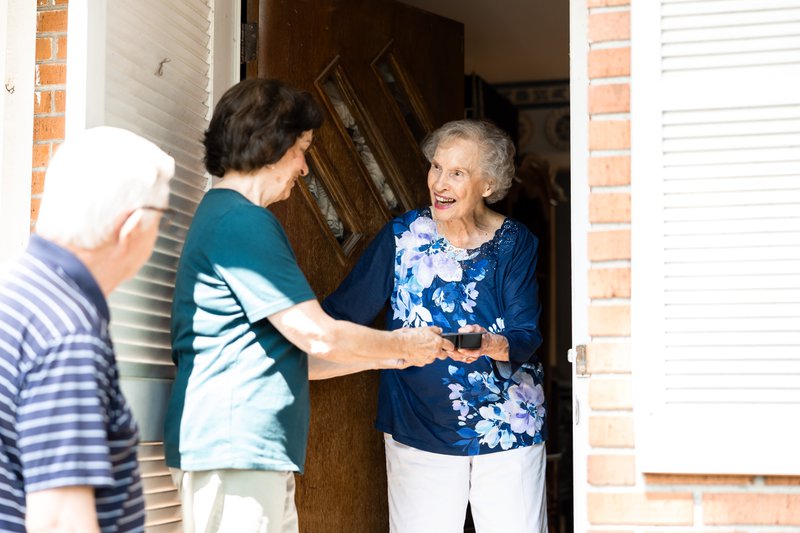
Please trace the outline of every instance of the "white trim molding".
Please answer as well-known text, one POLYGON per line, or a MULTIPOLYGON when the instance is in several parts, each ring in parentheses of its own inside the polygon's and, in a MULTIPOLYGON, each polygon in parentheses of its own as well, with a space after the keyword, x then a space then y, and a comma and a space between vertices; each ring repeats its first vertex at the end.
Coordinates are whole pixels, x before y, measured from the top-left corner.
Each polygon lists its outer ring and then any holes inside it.
MULTIPOLYGON (((588 72, 588 8, 585 0, 570 0, 570 113, 572 126, 570 136, 570 172, 571 180, 570 195, 571 229, 572 341, 573 347, 590 343, 588 310, 590 303, 588 284, 588 276, 590 265, 588 254, 589 216, 589 202, 590 188, 588 180, 589 151, 588 72)), ((576 363, 572 361, 573 424, 573 511, 575 532, 589 530, 587 491, 587 468, 589 447, 588 424, 588 379, 576 376, 576 363)), ((568 354, 558 354, 564 358, 568 354)))
POLYGON ((35 65, 36 3, 29 0, 0 0, 0 101, 0 229, 0 262, 12 257, 24 247, 30 233, 31 175, 35 65))

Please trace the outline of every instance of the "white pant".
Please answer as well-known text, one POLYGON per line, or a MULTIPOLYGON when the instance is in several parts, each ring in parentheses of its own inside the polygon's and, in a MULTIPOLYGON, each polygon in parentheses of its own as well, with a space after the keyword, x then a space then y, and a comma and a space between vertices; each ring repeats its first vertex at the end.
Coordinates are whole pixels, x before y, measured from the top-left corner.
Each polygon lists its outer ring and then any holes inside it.
POLYGON ((298 520, 294 499, 295 485, 294 474, 290 472, 227 469, 206 471, 186 471, 170 468, 172 477, 181 497, 184 533, 298 533, 298 520))
POLYGON ((477 533, 547 533, 545 486, 546 453, 544 444, 476 456, 454 456, 425 452, 394 441, 390 435, 384 435, 386 452, 390 522, 390 533, 463 533, 467 505, 469 501, 477 533))

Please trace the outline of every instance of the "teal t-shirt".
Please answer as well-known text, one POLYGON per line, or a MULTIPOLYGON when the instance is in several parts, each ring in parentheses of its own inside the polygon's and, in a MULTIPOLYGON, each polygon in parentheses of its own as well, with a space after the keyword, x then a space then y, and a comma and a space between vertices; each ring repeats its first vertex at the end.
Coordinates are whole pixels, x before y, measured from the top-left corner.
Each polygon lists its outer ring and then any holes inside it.
POLYGON ((272 213, 254 204, 233 190, 214 189, 206 193, 197 210, 185 242, 177 273, 172 312, 172 352, 177 371, 165 420, 165 448, 167 465, 189 471, 220 469, 253 469, 303 472, 309 420, 308 356, 293 345, 276 330, 266 317, 315 297, 296 260, 284 231, 272 213))

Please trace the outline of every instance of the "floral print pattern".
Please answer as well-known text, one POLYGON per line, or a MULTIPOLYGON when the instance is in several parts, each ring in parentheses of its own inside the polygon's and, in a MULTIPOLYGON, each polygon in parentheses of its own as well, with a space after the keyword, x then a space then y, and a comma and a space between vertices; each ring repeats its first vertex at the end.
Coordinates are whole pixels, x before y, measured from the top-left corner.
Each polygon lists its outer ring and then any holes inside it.
MULTIPOLYGON (((482 283, 491 272, 497 260, 482 247, 474 250, 455 249, 437 230, 435 223, 428 213, 423 212, 406 226, 395 226, 395 260, 394 289, 391 299, 392 318, 406 327, 435 325, 454 333, 461 325, 482 323, 476 311, 481 294, 482 283)), ((511 375, 511 364, 495 362, 485 356, 471 365, 449 361, 446 367, 447 375, 441 378, 441 395, 446 395, 457 418, 457 426, 452 429, 457 435, 452 444, 461 454, 474 455, 484 452, 504 450, 541 443, 544 439, 545 406, 542 365, 523 365, 511 375)), ((505 319, 498 317, 485 328, 490 332, 500 334, 506 329, 505 319)))
POLYGON ((544 441, 542 432, 546 411, 544 405, 544 392, 541 383, 542 377, 540 368, 530 369, 523 366, 509 379, 498 379, 493 372, 466 372, 465 368, 451 365, 447 368, 450 375, 441 381, 451 391, 448 399, 452 400, 453 409, 458 412, 459 428, 457 432, 461 439, 454 443, 470 455, 478 454, 482 444, 494 450, 498 445, 503 450, 540 443, 544 441), (533 380, 538 373, 538 384, 533 380))

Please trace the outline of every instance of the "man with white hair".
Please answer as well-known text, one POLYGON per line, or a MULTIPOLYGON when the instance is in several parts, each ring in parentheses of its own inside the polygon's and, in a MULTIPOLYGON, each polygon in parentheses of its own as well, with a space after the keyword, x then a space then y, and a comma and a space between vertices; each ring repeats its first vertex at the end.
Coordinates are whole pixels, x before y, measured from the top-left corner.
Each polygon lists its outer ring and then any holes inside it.
POLYGON ((126 130, 100 126, 75 135, 62 144, 48 168, 36 233, 32 235, 26 250, 0 273, 0 531, 25 532, 51 531, 112 532, 142 531, 144 527, 144 503, 137 457, 138 429, 119 386, 117 366, 108 329, 110 318, 106 298, 118 285, 135 274, 152 253, 161 219, 168 213, 169 182, 174 172, 174 160, 152 143, 126 130))

